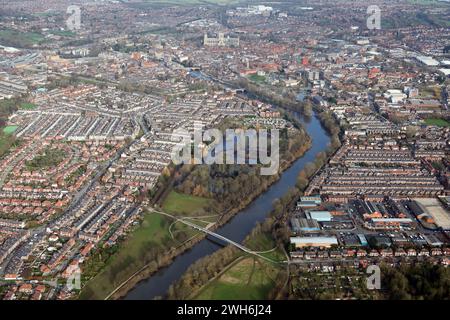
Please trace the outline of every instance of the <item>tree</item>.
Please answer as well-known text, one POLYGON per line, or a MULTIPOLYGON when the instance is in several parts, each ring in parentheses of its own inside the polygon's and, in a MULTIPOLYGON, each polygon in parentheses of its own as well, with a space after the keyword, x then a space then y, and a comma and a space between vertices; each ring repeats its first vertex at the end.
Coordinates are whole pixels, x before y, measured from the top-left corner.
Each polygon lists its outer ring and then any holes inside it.
POLYGON ((418 129, 416 126, 407 126, 406 129, 406 135, 408 138, 412 138, 416 136, 418 129))
POLYGON ((303 107, 303 114, 308 117, 311 117, 313 115, 313 111, 312 106, 310 101, 309 101, 305 102, 305 103, 303 107))

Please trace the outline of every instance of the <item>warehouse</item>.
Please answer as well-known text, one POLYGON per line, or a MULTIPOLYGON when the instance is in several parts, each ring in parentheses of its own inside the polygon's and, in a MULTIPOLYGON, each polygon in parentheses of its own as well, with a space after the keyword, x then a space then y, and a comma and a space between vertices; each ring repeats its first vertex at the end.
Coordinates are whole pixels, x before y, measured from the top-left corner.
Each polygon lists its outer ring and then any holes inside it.
POLYGON ((308 211, 307 210, 306 215, 309 219, 313 219, 319 222, 327 222, 331 221, 332 217, 331 213, 328 211, 308 211))
POLYGON ((312 232, 319 231, 320 227, 317 221, 312 219, 296 218, 292 218, 291 220, 291 224, 293 232, 297 233, 302 232, 312 232))
POLYGON ((291 244, 294 244, 296 248, 313 247, 329 248, 330 247, 334 245, 338 246, 338 242, 336 237, 334 236, 328 236, 330 237, 322 236, 318 236, 316 237, 291 237, 290 240, 291 244))

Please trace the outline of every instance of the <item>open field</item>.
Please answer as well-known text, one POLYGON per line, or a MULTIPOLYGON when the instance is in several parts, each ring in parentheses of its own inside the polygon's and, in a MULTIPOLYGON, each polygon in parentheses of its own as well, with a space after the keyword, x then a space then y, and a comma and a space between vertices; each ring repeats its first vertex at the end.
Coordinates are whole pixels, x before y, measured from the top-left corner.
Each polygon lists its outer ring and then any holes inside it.
POLYGON ((266 299, 269 292, 273 286, 275 277, 279 271, 279 269, 268 263, 256 258, 249 257, 232 264, 230 268, 217 278, 207 285, 196 295, 194 299, 218 300, 222 299, 229 300, 243 299, 247 300, 266 299))
POLYGON ((36 105, 32 103, 24 102, 22 103, 21 103, 19 108, 23 110, 34 110, 36 107, 36 105))
MULTIPOLYGON (((174 240, 179 241, 177 242, 182 243, 192 237, 202 233, 202 232, 195 229, 179 221, 176 221, 171 224, 169 228, 169 232, 174 240)), ((210 217, 203 219, 185 219, 188 221, 196 224, 202 227, 206 227, 212 222, 214 222, 218 219, 215 217, 210 217)))
POLYGON ((248 79, 254 82, 259 83, 265 83, 266 79, 266 77, 265 76, 261 76, 256 74, 251 74, 253 75, 248 76, 248 79))
POLYGON ((245 246, 250 249, 257 252, 261 252, 262 255, 270 259, 277 261, 282 261, 286 260, 284 253, 280 249, 276 247, 275 241, 273 239, 270 234, 262 233, 252 237, 245 242, 245 246))
POLYGON ((68 30, 53 30, 50 32, 54 35, 56 35, 64 37, 72 37, 76 35, 77 34, 73 32, 68 30))
POLYGON ((201 210, 213 202, 212 200, 200 197, 193 196, 176 192, 172 190, 165 200, 162 207, 163 211, 174 215, 189 216, 197 216, 203 214, 201 210))
POLYGON ((3 133, 7 134, 9 135, 13 133, 17 130, 18 126, 13 126, 14 125, 10 126, 7 126, 3 128, 3 133))
POLYGON ((428 118, 430 119, 426 119, 425 122, 427 125, 431 125, 441 127, 450 127, 450 123, 444 119, 436 118, 428 118))
POLYGON ((0 44, 21 47, 28 47, 41 42, 45 39, 43 35, 39 33, 31 32, 22 32, 15 30, 9 29, 0 30, 0 44))
POLYGON ((58 12, 54 11, 53 11, 49 9, 49 10, 42 12, 37 12, 32 14, 33 16, 42 17, 48 17, 56 15, 58 15, 58 12))
MULTIPOLYGON (((117 285, 124 281, 135 272, 146 264, 145 255, 152 248, 164 246, 168 241, 170 237, 168 230, 169 222, 164 216, 156 213, 147 213, 144 217, 143 221, 139 227, 131 234, 125 242, 121 244, 117 251, 107 260, 100 273, 88 282, 86 286, 82 291, 80 295, 80 299, 103 299, 117 287, 117 285)), ((95 257, 92 257, 92 260, 95 264, 95 257)), ((82 266, 83 273, 85 272, 82 266)))

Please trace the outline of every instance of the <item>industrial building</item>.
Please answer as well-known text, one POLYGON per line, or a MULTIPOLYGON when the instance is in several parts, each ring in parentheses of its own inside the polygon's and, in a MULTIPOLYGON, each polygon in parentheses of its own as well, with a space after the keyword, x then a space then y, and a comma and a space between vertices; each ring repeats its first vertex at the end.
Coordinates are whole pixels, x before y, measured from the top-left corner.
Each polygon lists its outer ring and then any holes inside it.
POLYGON ((313 247, 329 248, 334 245, 338 246, 338 242, 336 237, 334 236, 317 236, 315 237, 291 237, 290 239, 290 243, 295 245, 296 248, 313 247))

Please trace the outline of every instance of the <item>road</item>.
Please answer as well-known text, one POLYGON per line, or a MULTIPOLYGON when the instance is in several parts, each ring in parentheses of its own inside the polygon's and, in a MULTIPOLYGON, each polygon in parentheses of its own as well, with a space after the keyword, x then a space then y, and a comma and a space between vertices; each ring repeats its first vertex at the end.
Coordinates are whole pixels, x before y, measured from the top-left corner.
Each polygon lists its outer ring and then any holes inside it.
MULTIPOLYGON (((113 158, 112 158, 106 163, 100 166, 97 170, 94 177, 80 190, 76 194, 72 200, 70 204, 61 216, 45 225, 40 226, 33 229, 32 230, 28 239, 38 235, 42 235, 46 232, 47 228, 52 229, 58 226, 58 228, 64 226, 64 220, 69 219, 75 212, 79 207, 81 202, 87 194, 99 180, 107 171, 115 161, 116 161, 121 157, 122 153, 129 149, 131 146, 139 141, 139 138, 129 143, 120 149, 113 158)), ((6 266, 14 255, 16 250, 20 248, 20 245, 15 251, 10 254, 8 259, 1 266, 6 266)), ((0 274, 3 270, 3 268, 0 268, 0 274)))

